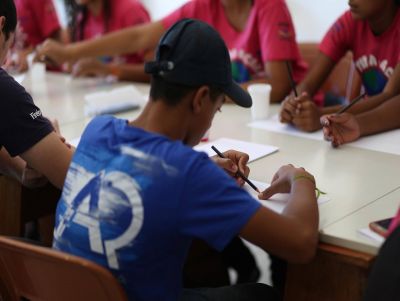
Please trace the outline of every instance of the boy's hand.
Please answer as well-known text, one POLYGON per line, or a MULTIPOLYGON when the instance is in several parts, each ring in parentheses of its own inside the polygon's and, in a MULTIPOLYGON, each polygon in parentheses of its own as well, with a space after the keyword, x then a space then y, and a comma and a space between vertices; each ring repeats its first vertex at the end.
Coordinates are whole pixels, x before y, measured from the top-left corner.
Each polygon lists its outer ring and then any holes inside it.
POLYGON ((293 95, 292 94, 288 96, 287 96, 282 103, 280 112, 279 117, 281 123, 287 123, 291 124, 292 122, 293 117, 296 113, 297 98, 293 95))
POLYGON ((68 46, 51 39, 48 39, 36 48, 36 54, 34 58, 34 61, 46 62, 47 58, 48 58, 53 62, 60 65, 70 60, 68 46))
POLYGON ((21 183, 24 186, 30 188, 34 188, 41 187, 47 184, 48 180, 40 173, 32 168, 27 164, 23 170, 22 174, 21 183))
POLYGON ((361 136, 360 128, 355 116, 349 113, 343 113, 338 115, 335 114, 322 116, 320 121, 323 126, 324 138, 329 141, 331 141, 332 147, 337 147, 342 144, 350 142, 356 140, 361 136))
POLYGON ((298 128, 303 131, 310 132, 316 131, 321 128, 320 120, 321 114, 320 110, 315 103, 309 96, 306 92, 303 92, 301 96, 296 99, 296 108, 295 113, 292 117, 292 124, 298 128))
POLYGON ((292 185, 295 180, 296 175, 301 175, 311 178, 309 179, 314 179, 312 175, 307 172, 304 168, 296 168, 291 164, 287 165, 283 165, 274 175, 270 186, 265 190, 258 195, 258 198, 262 200, 266 200, 270 198, 274 195, 278 193, 290 193, 292 185))
POLYGON ((73 65, 72 72, 73 76, 102 76, 107 75, 110 73, 107 65, 101 62, 94 58, 83 58, 85 59, 80 59, 78 62, 73 65))
POLYGON ((247 165, 249 158, 248 154, 234 150, 230 150, 223 153, 226 158, 221 158, 217 156, 211 157, 214 162, 222 168, 229 174, 236 179, 237 183, 241 186, 245 183, 243 179, 236 174, 239 169, 247 178, 251 170, 247 165))

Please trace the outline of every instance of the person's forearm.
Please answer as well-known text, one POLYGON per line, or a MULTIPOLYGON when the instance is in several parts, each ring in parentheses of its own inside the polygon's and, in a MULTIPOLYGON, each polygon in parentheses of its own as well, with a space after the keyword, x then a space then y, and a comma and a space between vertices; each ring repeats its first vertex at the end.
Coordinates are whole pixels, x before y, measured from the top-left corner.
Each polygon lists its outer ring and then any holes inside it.
POLYGON ((122 80, 140 82, 146 82, 146 83, 150 81, 150 75, 146 74, 144 71, 144 64, 110 64, 109 66, 110 74, 116 75, 115 76, 119 79, 117 80, 122 80))
POLYGON ((318 209, 316 197, 315 192, 315 186, 312 181, 307 178, 303 178, 301 177, 293 183, 290 195, 290 200, 283 213, 284 215, 289 216, 295 217, 307 224, 307 228, 312 229, 317 229, 319 220, 318 215, 318 209))
POLYGON ((360 127, 360 132, 361 136, 364 136, 386 131, 398 128, 400 128, 400 95, 388 100, 379 106, 372 110, 356 115, 356 119, 360 127))
POLYGON ((149 23, 142 25, 131 27, 107 34, 99 38, 80 42, 68 45, 69 55, 69 60, 77 60, 81 58, 88 57, 110 55, 119 55, 132 53, 155 48, 164 30, 163 26, 161 22, 155 22, 153 23, 149 23))
POLYGON ((360 101, 348 110, 349 113, 358 114, 368 111, 369 111, 377 107, 383 103, 387 100, 395 96, 395 93, 391 92, 383 92, 379 94, 360 101))

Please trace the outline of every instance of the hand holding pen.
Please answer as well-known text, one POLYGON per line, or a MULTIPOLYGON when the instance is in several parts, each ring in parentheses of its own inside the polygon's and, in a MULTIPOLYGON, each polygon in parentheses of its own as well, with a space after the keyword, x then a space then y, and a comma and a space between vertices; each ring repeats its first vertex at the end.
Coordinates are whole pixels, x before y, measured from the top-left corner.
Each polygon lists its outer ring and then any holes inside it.
POLYGON ((359 124, 355 115, 347 113, 345 112, 351 107, 366 96, 362 94, 349 103, 336 113, 334 114, 322 116, 320 121, 323 126, 324 139, 330 141, 333 147, 337 147, 341 145, 358 139, 361 135, 361 130, 359 124))
POLYGON ((246 181, 256 192, 260 193, 259 189, 247 178, 250 170, 247 166, 247 163, 249 159, 248 155, 244 153, 232 150, 222 153, 213 145, 212 148, 220 158, 224 159, 224 161, 232 167, 230 169, 217 162, 220 166, 226 170, 233 176, 238 179, 238 183, 242 186, 246 181), (232 162, 233 164, 235 166, 232 166, 232 162))

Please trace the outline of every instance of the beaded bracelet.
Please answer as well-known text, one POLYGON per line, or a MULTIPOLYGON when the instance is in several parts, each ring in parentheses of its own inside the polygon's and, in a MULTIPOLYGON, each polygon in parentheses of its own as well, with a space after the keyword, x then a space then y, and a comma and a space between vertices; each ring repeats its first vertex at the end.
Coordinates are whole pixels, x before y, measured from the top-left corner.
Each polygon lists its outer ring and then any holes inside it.
MULTIPOLYGON (((306 179, 310 181, 315 184, 316 184, 314 178, 312 176, 305 174, 299 174, 301 175, 297 175, 293 178, 293 182, 294 181, 301 179, 306 179)), ((321 195, 326 195, 326 192, 321 191, 319 188, 315 187, 316 195, 317 200, 321 195)))

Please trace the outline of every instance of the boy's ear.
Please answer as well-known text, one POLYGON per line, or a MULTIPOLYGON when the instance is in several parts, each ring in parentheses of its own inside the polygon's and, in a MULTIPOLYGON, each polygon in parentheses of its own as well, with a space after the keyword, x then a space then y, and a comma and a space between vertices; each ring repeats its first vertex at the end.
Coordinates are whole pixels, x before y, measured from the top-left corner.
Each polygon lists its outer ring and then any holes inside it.
POLYGON ((0 16, 0 29, 2 32, 5 25, 6 19, 6 18, 5 16, 0 16))
POLYGON ((210 91, 208 86, 201 86, 195 93, 192 100, 192 109, 194 114, 200 113, 203 109, 205 105, 207 100, 209 100, 210 96, 210 91))

